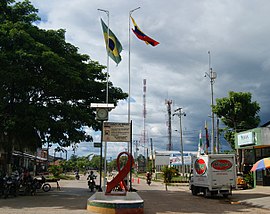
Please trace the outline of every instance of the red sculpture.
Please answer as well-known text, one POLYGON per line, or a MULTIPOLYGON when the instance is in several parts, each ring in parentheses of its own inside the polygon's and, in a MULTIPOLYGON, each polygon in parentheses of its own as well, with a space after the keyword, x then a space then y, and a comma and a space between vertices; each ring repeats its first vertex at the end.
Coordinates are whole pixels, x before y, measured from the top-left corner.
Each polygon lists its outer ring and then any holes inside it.
POLYGON ((122 152, 118 155, 117 159, 117 163, 118 173, 110 182, 107 182, 106 194, 112 193, 111 192, 112 190, 119 185, 124 187, 123 188, 127 191, 128 191, 128 189, 125 182, 124 183, 124 178, 127 176, 131 169, 131 167, 134 162, 134 160, 131 154, 127 152, 122 152), (121 169, 120 168, 120 157, 124 154, 125 154, 129 157, 128 158, 126 165, 121 169))

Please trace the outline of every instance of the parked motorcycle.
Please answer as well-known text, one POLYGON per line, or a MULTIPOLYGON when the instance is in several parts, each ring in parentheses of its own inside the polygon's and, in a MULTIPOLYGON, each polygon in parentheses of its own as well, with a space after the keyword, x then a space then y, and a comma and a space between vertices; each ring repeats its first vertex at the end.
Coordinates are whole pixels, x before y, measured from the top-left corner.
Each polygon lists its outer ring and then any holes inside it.
POLYGON ((19 185, 18 182, 17 178, 9 176, 5 176, 3 179, 2 188, 3 188, 2 190, 2 194, 4 198, 8 198, 8 196, 12 196, 16 197, 18 194, 19 185))
POLYGON ((45 192, 47 192, 51 190, 51 185, 48 183, 46 183, 46 178, 43 176, 40 177, 42 178, 35 178, 36 185, 36 189, 41 189, 45 192))
POLYGON ((2 176, 0 178, 0 195, 2 196, 3 195, 4 187, 4 180, 2 176))
POLYGON ((38 182, 30 176, 23 178, 20 184, 20 192, 24 193, 22 194, 25 195, 35 195, 36 193, 37 188, 38 184, 38 182))

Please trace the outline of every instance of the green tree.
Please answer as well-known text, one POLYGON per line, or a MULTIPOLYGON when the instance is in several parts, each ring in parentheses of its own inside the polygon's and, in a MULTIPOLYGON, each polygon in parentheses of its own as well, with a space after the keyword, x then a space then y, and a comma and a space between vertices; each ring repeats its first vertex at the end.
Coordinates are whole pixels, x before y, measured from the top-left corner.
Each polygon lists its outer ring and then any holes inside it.
POLYGON ((164 181, 166 190, 167 192, 167 187, 169 183, 171 183, 173 177, 176 173, 177 172, 175 168, 174 167, 170 167, 167 166, 163 167, 161 171, 162 171, 163 174, 162 174, 164 181))
POLYGON ((108 163, 107 170, 110 172, 114 171, 112 170, 117 170, 117 163, 115 158, 114 160, 113 160, 108 163))
POLYGON ((236 92, 230 91, 228 97, 220 98, 216 98, 216 105, 213 106, 213 112, 221 119, 223 123, 227 126, 225 130, 225 138, 230 144, 233 149, 235 149, 234 140, 234 134, 237 132, 243 131, 257 127, 260 122, 260 119, 258 115, 260 108, 259 104, 256 101, 254 102, 251 101, 252 95, 248 92, 236 92))
POLYGON ((53 165, 49 166, 49 169, 48 169, 50 173, 52 173, 54 177, 59 177, 60 175, 63 171, 62 166, 53 165))
MULTIPOLYGON (((260 108, 259 104, 256 101, 254 102, 251 101, 252 95, 248 92, 236 92, 230 91, 229 96, 221 99, 216 99, 216 104, 213 108, 213 112, 219 117, 220 117, 223 123, 227 126, 224 131, 224 135, 225 139, 229 142, 232 148, 235 149, 235 135, 236 133, 257 127, 260 122, 260 119, 258 115, 260 108)), ((241 154, 237 148, 237 159, 238 171, 243 171, 244 157, 245 159, 244 153, 244 149, 241 150, 241 154)))
MULTIPOLYGON (((92 159, 91 160, 91 167, 95 169, 100 169, 100 156, 98 155, 94 155, 92 159)), ((103 167, 104 159, 104 158, 102 158, 102 165, 103 167)))
MULTIPOLYGON (((64 147, 86 141, 92 140, 92 137, 87 135, 84 127, 91 127, 95 130, 101 129, 101 124, 95 120, 95 114, 94 110, 89 108, 90 103, 99 103, 105 101, 106 95, 105 91, 107 78, 105 73, 102 72, 105 67, 94 61, 87 55, 78 53, 78 48, 65 41, 65 32, 63 29, 55 30, 49 30, 39 29, 34 23, 39 20, 36 9, 27 1, 17 2, 13 0, 0 0, 0 7, 0 118, 0 146, 6 151, 12 151, 12 147, 22 151, 25 148, 35 150, 37 146, 46 143, 57 143, 60 147, 64 147)), ((126 99, 127 95, 119 88, 115 87, 109 81, 109 102, 117 105, 118 100, 126 99)))

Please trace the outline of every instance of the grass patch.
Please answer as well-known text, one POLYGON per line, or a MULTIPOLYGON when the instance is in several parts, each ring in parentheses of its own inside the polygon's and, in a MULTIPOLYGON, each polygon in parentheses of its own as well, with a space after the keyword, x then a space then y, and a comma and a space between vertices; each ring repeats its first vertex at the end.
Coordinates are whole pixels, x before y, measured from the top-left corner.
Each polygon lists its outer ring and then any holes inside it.
POLYGON ((57 177, 52 175, 46 176, 47 179, 55 179, 70 180, 75 180, 75 176, 73 175, 67 175, 61 174, 58 176, 57 177))

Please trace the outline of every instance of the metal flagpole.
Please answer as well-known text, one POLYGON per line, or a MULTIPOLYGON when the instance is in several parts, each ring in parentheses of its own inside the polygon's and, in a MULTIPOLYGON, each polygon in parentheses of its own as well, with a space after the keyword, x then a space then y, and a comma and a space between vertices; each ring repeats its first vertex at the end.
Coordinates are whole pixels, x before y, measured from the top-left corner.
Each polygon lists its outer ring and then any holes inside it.
MULTIPOLYGON (((134 11, 140 9, 140 7, 138 7, 134 9, 129 12, 129 42, 128 41, 129 47, 129 52, 128 50, 129 55, 128 60, 129 58, 128 63, 128 123, 130 123, 130 107, 131 91, 131 69, 130 65, 131 45, 130 46, 131 42, 130 41, 131 41, 130 37, 132 36, 130 36, 131 32, 130 34, 131 28, 131 22, 130 24, 131 15, 134 11)), ((129 144, 128 145, 128 151, 130 151, 129 144)), ((131 142, 130 143, 131 145, 131 142)))
MULTIPOLYGON (((128 44, 129 48, 128 53, 128 122, 131 126, 130 126, 132 130, 132 126, 132 125, 130 117, 130 108, 131 90, 131 70, 130 63, 131 47, 130 43, 131 39, 130 40, 131 22, 130 24, 131 15, 134 11, 140 9, 140 7, 138 7, 130 11, 129 14, 129 39, 128 44)), ((128 142, 128 151, 132 156, 132 137, 131 135, 130 142, 128 142)), ((130 169, 130 173, 129 177, 128 182, 130 182, 130 192, 132 188, 132 182, 131 180, 132 176, 132 172, 130 169)))
MULTIPOLYGON (((107 68, 106 85, 106 103, 108 104, 109 86, 108 87, 109 71, 109 40, 110 36, 109 23, 109 11, 107 10, 102 9, 98 9, 98 10, 106 13, 108 18, 107 29, 107 43, 106 47, 107 53, 107 68)), ((106 186, 107 181, 106 179, 107 175, 106 177, 107 170, 106 165, 107 165, 106 161, 107 151, 107 141, 105 141, 104 150, 104 181, 103 179, 104 185, 104 189, 106 186)), ((101 152, 102 150, 102 141, 101 143, 101 152)), ((102 124, 102 128, 103 130, 103 126, 102 124)), ((102 131, 101 133, 103 133, 102 131)), ((101 155, 102 156, 102 152, 101 155)), ((101 158, 102 161, 102 157, 101 158)), ((101 183, 100 184, 101 186, 101 183)))
POLYGON ((108 93, 109 95, 108 91, 109 87, 108 87, 109 71, 109 50, 108 52, 109 46, 109 31, 110 33, 109 28, 109 11, 107 10, 102 9, 98 9, 98 10, 106 13, 108 18, 107 29, 107 37, 108 35, 107 45, 106 50, 107 48, 107 73, 106 82, 107 80, 106 89, 106 103, 108 103, 108 93))

